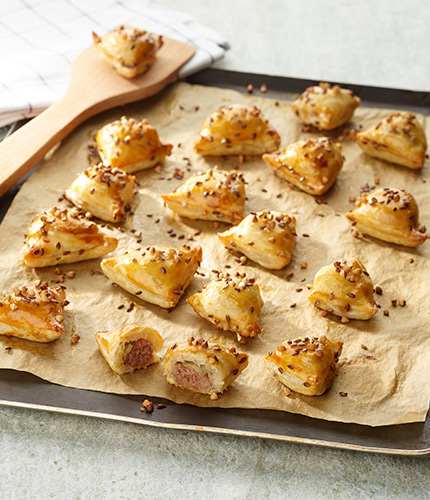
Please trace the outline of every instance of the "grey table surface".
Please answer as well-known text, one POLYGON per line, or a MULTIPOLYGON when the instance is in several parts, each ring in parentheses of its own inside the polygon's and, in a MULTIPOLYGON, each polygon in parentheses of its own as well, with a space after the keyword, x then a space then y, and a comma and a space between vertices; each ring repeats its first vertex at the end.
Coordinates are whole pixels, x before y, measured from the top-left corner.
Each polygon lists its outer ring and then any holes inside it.
MULTIPOLYGON (((0 407, 0 499, 20 498, 43 499, 145 498, 260 499, 351 499, 374 498, 387 499, 430 498, 430 463, 429 459, 370 454, 264 440, 160 429, 85 417, 0 407)), ((422 1, 357 1, 227 0, 156 0, 155 3, 191 13, 203 23, 222 33, 230 43, 231 49, 215 67, 243 71, 399 88, 430 91, 430 6, 422 1)))

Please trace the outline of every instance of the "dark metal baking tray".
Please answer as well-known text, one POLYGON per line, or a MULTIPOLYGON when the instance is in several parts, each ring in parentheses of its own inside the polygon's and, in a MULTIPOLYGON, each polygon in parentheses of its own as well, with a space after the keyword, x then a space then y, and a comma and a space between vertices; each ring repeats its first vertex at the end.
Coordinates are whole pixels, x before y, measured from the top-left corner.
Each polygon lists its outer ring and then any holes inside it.
MULTIPOLYGON (((375 427, 326 421, 280 411, 241 409, 203 408, 177 404, 158 398, 150 398, 154 405, 165 403, 166 407, 150 414, 139 410, 146 396, 127 396, 63 387, 43 380, 29 373, 3 369, 0 373, 0 404, 4 405, 97 417, 160 427, 211 432, 265 438, 364 451, 417 456, 430 455, 430 419, 428 415, 425 422, 391 426, 375 427)), ((247 84, 252 84, 257 95, 261 84, 266 84, 269 90, 264 96, 284 99, 301 92, 305 88, 318 82, 307 80, 207 69, 186 79, 191 83, 236 89, 246 93, 247 84)), ((430 93, 352 85, 347 84, 362 100, 365 106, 385 107, 405 109, 430 115, 430 93)), ((21 183, 0 198, 0 220, 2 219, 19 188, 21 183)))

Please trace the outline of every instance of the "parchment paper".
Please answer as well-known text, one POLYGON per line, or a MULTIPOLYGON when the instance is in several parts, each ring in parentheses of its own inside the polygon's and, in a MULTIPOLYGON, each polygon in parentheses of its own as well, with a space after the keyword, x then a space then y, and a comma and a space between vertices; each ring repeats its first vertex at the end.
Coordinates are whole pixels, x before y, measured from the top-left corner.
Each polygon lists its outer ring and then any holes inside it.
MULTIPOLYGON (((415 171, 367 157, 352 141, 343 141, 345 164, 334 186, 323 198, 328 204, 317 204, 314 197, 290 188, 286 182, 276 177, 261 159, 248 159, 240 166, 237 158, 204 159, 193 153, 192 145, 205 118, 222 104, 235 103, 256 104, 279 132, 284 146, 311 134, 301 132, 302 126, 293 114, 288 103, 226 90, 179 83, 170 87, 156 98, 102 114, 87 122, 67 138, 49 161, 45 161, 18 193, 1 227, 0 287, 7 290, 35 279, 55 280, 54 268, 32 270, 24 266, 20 252, 27 229, 36 213, 53 205, 66 206, 58 200, 80 171, 88 167, 87 144, 97 128, 124 115, 145 118, 158 129, 162 138, 175 146, 161 173, 151 170, 138 173, 139 192, 134 201, 133 214, 124 225, 125 233, 115 228, 110 232, 121 240, 116 254, 128 248, 158 244, 182 246, 188 234, 200 232, 191 243, 203 246, 202 276, 197 275, 176 308, 171 312, 144 302, 111 284, 100 272, 99 259, 61 266, 62 272, 76 271, 75 279, 66 279, 68 305, 65 317, 66 332, 61 339, 49 344, 40 344, 2 336, 0 340, 0 367, 26 371, 60 385, 114 393, 165 397, 176 402, 207 406, 278 409, 323 419, 377 426, 425 420, 430 395, 429 272, 429 242, 417 249, 408 249, 374 240, 352 238, 350 226, 341 214, 352 208, 349 196, 358 196, 362 185, 375 186, 375 177, 380 178, 380 186, 402 187, 414 195, 420 208, 422 223, 430 225, 429 185, 422 181, 429 169, 428 160, 422 171, 415 171), (212 222, 181 219, 163 206, 160 194, 170 192, 184 181, 174 177, 176 167, 184 171, 184 178, 217 164, 222 169, 240 168, 247 182, 246 213, 263 209, 280 210, 296 216, 298 239, 291 263, 282 271, 269 271, 249 261, 244 267, 219 243, 216 233, 230 227, 222 223, 217 229, 212 222), (114 375, 97 349, 93 334, 98 330, 117 329, 132 321, 156 328, 165 340, 165 347, 194 336, 236 347, 250 354, 249 366, 217 401, 169 386, 163 377, 160 363, 124 376, 114 375), (195 314, 185 300, 214 276, 212 269, 226 270, 226 264, 257 279, 265 302, 261 318, 264 334, 242 346, 236 343, 234 333, 223 333, 195 314), (266 369, 263 362, 265 354, 286 339, 302 336, 323 335, 344 342, 340 371, 329 392, 319 397, 308 397, 287 391, 266 369), (322 266, 349 255, 355 255, 365 264, 375 284, 382 287, 384 295, 376 297, 382 309, 370 320, 342 324, 336 319, 320 316, 307 299, 307 286, 322 266), (406 299, 406 307, 393 307, 390 299, 406 299), (76 332, 81 340, 74 347, 69 340, 76 332), (142 232, 141 244, 132 229, 142 232), (137 303, 131 312, 126 312, 131 302, 137 303), (301 262, 307 262, 307 269, 301 269, 301 262), (389 317, 383 315, 383 309, 389 309, 389 317)), ((350 127, 371 126, 387 115, 389 110, 358 108, 350 127)), ((421 118, 430 137, 428 119, 421 118)))

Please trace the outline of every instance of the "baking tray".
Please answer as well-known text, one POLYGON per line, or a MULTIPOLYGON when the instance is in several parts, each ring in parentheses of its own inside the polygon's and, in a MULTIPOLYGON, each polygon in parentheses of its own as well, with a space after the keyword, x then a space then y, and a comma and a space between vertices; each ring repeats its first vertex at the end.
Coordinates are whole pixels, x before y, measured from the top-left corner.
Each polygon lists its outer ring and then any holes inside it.
MULTIPOLYGON (((0 372, 0 404, 10 406, 97 417, 159 427, 210 432, 271 439, 363 451, 416 456, 430 455, 430 419, 428 415, 425 422, 390 426, 375 427, 326 421, 280 411, 244 409, 200 408, 184 404, 180 405, 160 398, 149 398, 156 405, 152 414, 140 411, 145 396, 118 395, 65 387, 50 383, 28 373, 3 368, 0 372), (155 408, 161 402, 167 405, 162 410, 155 408)), ((264 96, 279 99, 289 99, 300 93, 307 87, 319 83, 315 81, 208 69, 186 79, 191 83, 234 89, 245 92, 249 84, 253 85, 255 94, 260 94, 259 88, 264 83, 268 89, 264 96)), ((354 91, 362 100, 364 106, 409 110, 430 116, 430 93, 345 84, 339 83, 354 91)), ((2 220, 23 180, 0 198, 0 220, 2 220)))

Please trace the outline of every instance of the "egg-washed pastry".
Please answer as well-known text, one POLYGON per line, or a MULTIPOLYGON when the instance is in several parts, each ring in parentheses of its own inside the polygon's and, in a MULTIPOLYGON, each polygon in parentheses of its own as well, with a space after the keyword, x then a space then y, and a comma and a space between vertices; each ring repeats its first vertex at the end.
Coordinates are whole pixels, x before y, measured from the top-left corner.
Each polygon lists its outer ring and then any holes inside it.
POLYGON ((176 248, 165 246, 151 246, 138 250, 130 250, 119 256, 105 259, 101 263, 102 270, 107 277, 129 292, 146 301, 164 308, 172 308, 177 304, 185 290, 192 280, 197 269, 202 259, 202 250, 200 246, 192 247, 185 245, 181 248, 176 248))
POLYGON ((150 168, 164 161, 166 156, 170 156, 173 146, 172 144, 163 144, 160 139, 157 130, 149 124, 148 120, 137 121, 133 118, 128 119, 124 116, 120 119, 106 125, 97 132, 95 136, 95 141, 97 150, 104 165, 120 169, 128 173, 133 173, 141 170, 150 168))
POLYGON ((126 25, 122 25, 113 29, 101 37, 93 32, 93 40, 94 44, 100 52, 102 59, 111 66, 122 76, 128 78, 132 78, 147 71, 155 61, 157 52, 163 44, 162 36, 126 25))
POLYGON ((390 188, 380 188, 368 193, 363 193, 356 203, 356 207, 351 211, 345 214, 346 219, 357 231, 387 242, 410 247, 416 247, 425 242, 428 237, 425 226, 421 226, 419 222, 419 210, 415 199, 411 194, 402 189, 390 188))
POLYGON ((195 340, 191 337, 187 343, 175 344, 167 350, 163 365, 163 369, 167 382, 181 388, 208 395, 222 393, 240 374, 248 366, 248 355, 237 351, 235 348, 228 349, 220 345, 210 345, 202 338, 195 340))
POLYGON ((414 169, 420 169, 424 165, 427 146, 427 139, 423 128, 417 119, 415 115, 409 112, 397 112, 391 114, 373 127, 357 134, 356 141, 357 145, 367 154, 373 157, 414 169))
POLYGON ((161 336, 155 329, 136 324, 130 324, 116 331, 99 331, 94 334, 99 350, 113 371, 120 375, 130 373, 138 369, 142 369, 160 360, 160 351, 162 350, 164 342, 161 336))
POLYGON ((62 209, 55 207, 38 214, 29 228, 23 252, 24 263, 30 267, 43 267, 76 262, 101 257, 116 249, 118 243, 117 239, 108 235, 87 217, 91 218, 91 214, 83 212, 77 208, 69 209, 62 209))
POLYGON ((65 192, 65 197, 75 205, 84 210, 91 212, 94 216, 109 222, 120 222, 124 220, 126 216, 126 211, 134 194, 135 184, 135 177, 126 173, 122 170, 117 168, 107 167, 101 164, 87 169, 83 172, 79 174, 72 184, 65 192))
POLYGON ((215 167, 204 173, 198 173, 190 177, 178 188, 171 193, 160 196, 167 207, 179 215, 193 219, 198 219, 231 223, 235 224, 242 221, 245 202, 245 185, 242 173, 234 170, 230 171, 219 170, 215 167))
POLYGON ((211 281, 195 294, 188 298, 188 302, 197 314, 211 323, 219 329, 235 332, 239 341, 249 337, 256 337, 261 331, 259 323, 259 316, 264 303, 261 297, 259 287, 254 278, 247 278, 246 274, 237 272, 234 275, 219 273, 216 279, 211 281))
POLYGON ((202 155, 216 156, 233 155, 260 155, 264 153, 274 151, 279 148, 281 140, 278 133, 263 116, 261 110, 255 106, 250 108, 243 105, 235 104, 222 106, 208 117, 204 123, 194 147, 195 152, 202 155))
POLYGON ((280 212, 263 210, 265 211, 250 214, 238 225, 233 227, 217 235, 225 247, 231 250, 240 252, 253 261, 268 269, 281 269, 289 264, 296 242, 296 224, 295 217, 280 212))
POLYGON ((276 153, 263 155, 263 159, 268 166, 274 170, 275 174, 302 190, 313 195, 321 195, 327 191, 334 183, 343 165, 344 161, 341 144, 330 138, 325 137, 304 139, 292 144, 276 153))
POLYGON ((0 334, 43 343, 54 341, 64 333, 64 308, 67 304, 65 288, 61 286, 54 288, 49 287, 47 283, 37 279, 34 285, 15 287, 11 293, 4 291, 0 301, 0 334))
POLYGON ((343 343, 338 341, 331 341, 324 335, 319 338, 315 337, 308 337, 285 341, 273 351, 267 354, 264 361, 267 368, 283 385, 296 392, 310 396, 317 396, 322 394, 330 388, 335 377, 338 359, 342 351, 343 343))
POLYGON ((308 298, 315 307, 327 313, 331 313, 341 317, 342 321, 346 322, 350 319, 355 319, 366 320, 375 315, 378 309, 374 298, 372 281, 364 265, 356 257, 349 257, 349 258, 336 261, 329 265, 325 266, 318 271, 316 275, 308 298))
POLYGON ((307 125, 311 125, 320 130, 332 130, 344 124, 352 118, 355 110, 361 103, 360 98, 354 95, 352 91, 348 89, 343 89, 336 85, 332 86, 328 83, 321 83, 317 86, 312 86, 305 90, 297 100, 293 102, 291 106, 294 113, 307 125))

